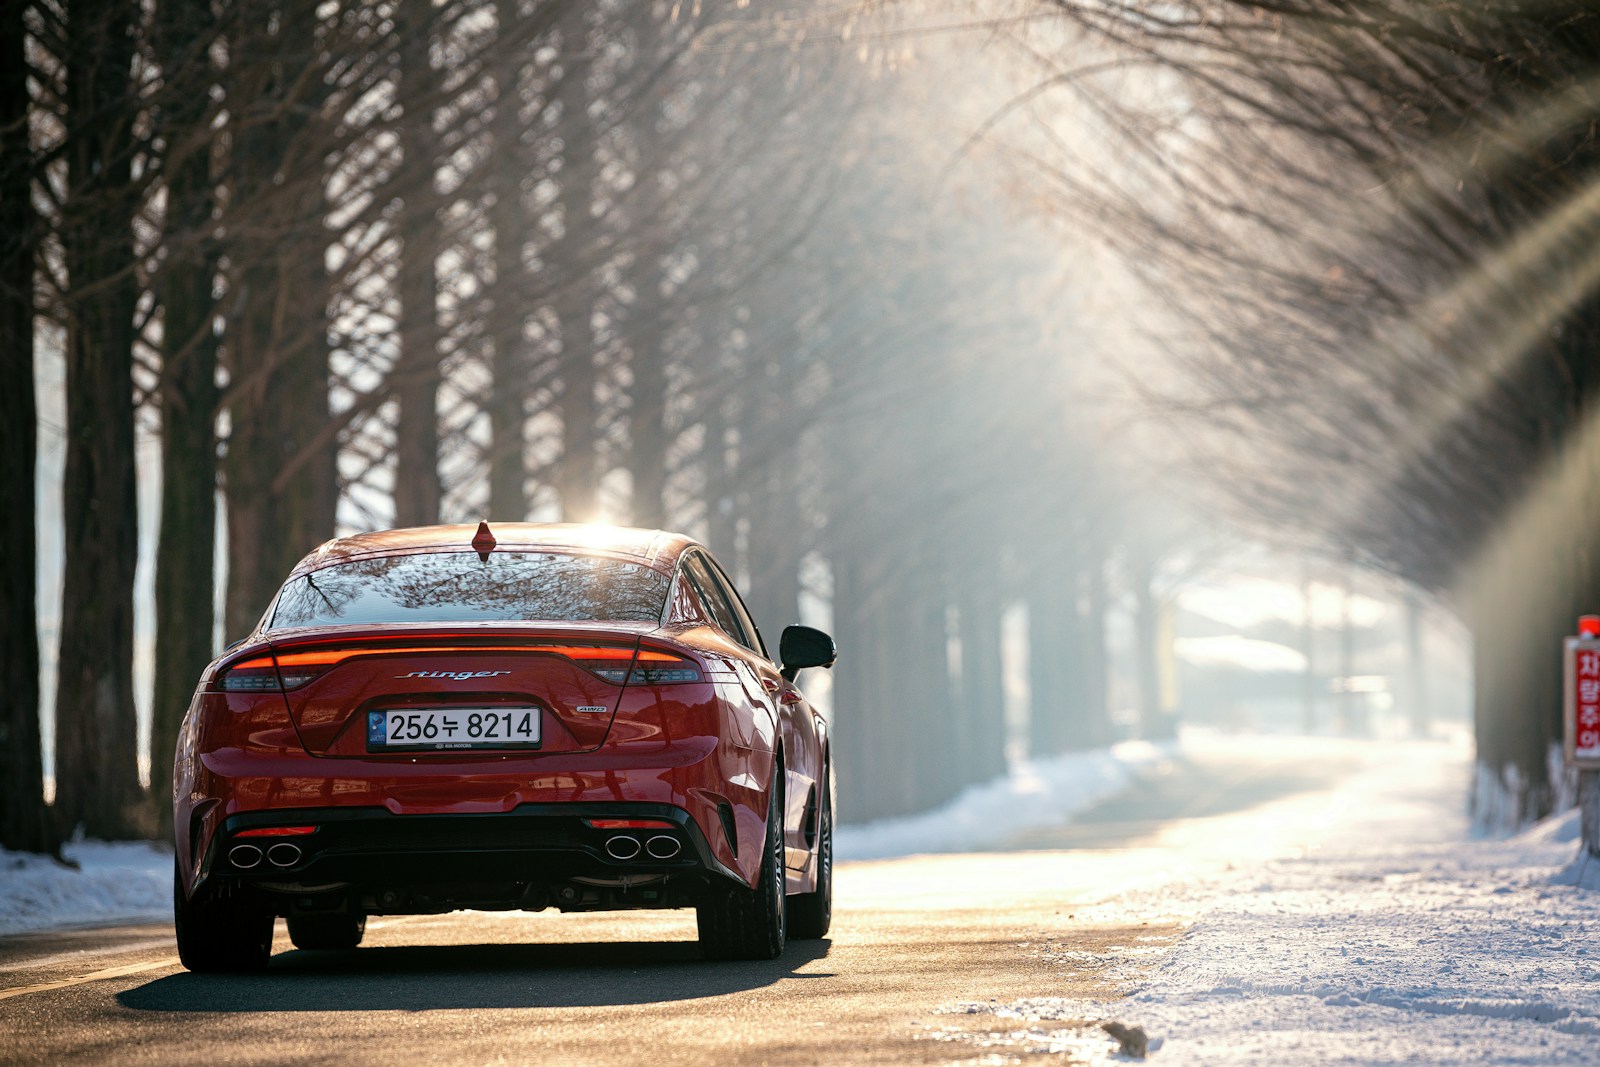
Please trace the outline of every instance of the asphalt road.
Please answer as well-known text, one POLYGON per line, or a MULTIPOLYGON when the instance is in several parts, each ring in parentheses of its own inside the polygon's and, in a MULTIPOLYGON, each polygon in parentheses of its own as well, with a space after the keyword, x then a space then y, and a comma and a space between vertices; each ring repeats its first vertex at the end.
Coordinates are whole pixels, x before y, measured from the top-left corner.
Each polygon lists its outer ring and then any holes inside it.
POLYGON ((274 956, 266 973, 246 977, 196 976, 180 968, 168 925, 157 924, 0 938, 0 1063, 212 1064, 259 1063, 418 1064, 838 1064, 982 1062, 982 1045, 968 1038, 996 1020, 951 1011, 963 1002, 1030 997, 1114 999, 1143 968, 1155 965, 1181 931, 1158 916, 1122 915, 1103 906, 1123 888, 1159 877, 1172 852, 1160 838, 1185 824, 1192 831, 1325 783, 1304 768, 1168 764, 1124 801, 1093 810, 1071 825, 1010 842, 1017 851, 842 864, 837 871, 835 928, 830 940, 792 943, 781 959, 766 963, 707 963, 698 958, 692 911, 579 915, 504 913, 372 920, 364 946, 344 953, 293 950, 280 922, 274 956))

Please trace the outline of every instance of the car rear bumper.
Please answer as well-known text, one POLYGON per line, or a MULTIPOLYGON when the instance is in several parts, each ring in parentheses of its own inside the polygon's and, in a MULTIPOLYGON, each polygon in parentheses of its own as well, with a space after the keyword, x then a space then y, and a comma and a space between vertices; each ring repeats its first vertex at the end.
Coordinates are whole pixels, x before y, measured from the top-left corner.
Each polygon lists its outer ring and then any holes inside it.
MULTIPOLYGON (((284 750, 221 748, 200 754, 180 781, 175 809, 185 893, 192 896, 208 883, 290 895, 302 887, 353 886, 382 896, 437 883, 518 883, 537 901, 546 890, 559 907, 574 903, 559 892, 575 884, 614 883, 616 890, 663 879, 681 889, 733 880, 750 885, 758 851, 737 846, 764 835, 764 790, 770 783, 755 780, 750 754, 725 750, 712 737, 692 736, 664 745, 614 746, 590 753, 420 759, 327 759, 284 750), (585 818, 658 818, 673 824, 657 833, 621 832, 639 839, 639 854, 631 857, 607 853, 608 833, 586 825, 585 818), (242 830, 315 825, 316 832, 293 838, 249 838, 261 855, 233 854, 242 830), (650 856, 650 838, 670 838, 650 856)), ((619 907, 660 905, 608 891, 619 907)), ((396 913, 434 908, 395 907, 396 913)), ((504 904, 505 884, 494 899, 504 904)))
POLYGON ((344 910, 373 914, 447 911, 462 907, 539 909, 550 906, 571 910, 683 906, 711 886, 739 876, 715 857, 704 834, 684 809, 660 803, 527 804, 505 813, 398 815, 381 808, 286 809, 230 815, 221 825, 203 862, 202 885, 254 894, 280 913, 344 910), (670 827, 614 828, 592 826, 590 820, 646 820, 669 822, 670 827), (245 833, 289 827, 315 827, 314 832, 283 836, 245 833))

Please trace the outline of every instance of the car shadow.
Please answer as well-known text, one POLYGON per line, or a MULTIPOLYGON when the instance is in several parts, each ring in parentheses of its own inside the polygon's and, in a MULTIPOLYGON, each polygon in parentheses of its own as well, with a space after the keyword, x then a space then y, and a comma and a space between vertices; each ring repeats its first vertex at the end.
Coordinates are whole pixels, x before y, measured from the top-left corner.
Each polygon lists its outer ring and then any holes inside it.
POLYGON ((714 962, 703 960, 696 942, 638 943, 499 944, 359 948, 346 951, 292 951, 276 954, 263 972, 233 975, 175 974, 127 990, 115 998, 124 1007, 138 1011, 211 1013, 597 1007, 685 1000, 752 990, 792 977, 801 966, 828 955, 830 940, 791 942, 781 957, 768 961, 714 962))

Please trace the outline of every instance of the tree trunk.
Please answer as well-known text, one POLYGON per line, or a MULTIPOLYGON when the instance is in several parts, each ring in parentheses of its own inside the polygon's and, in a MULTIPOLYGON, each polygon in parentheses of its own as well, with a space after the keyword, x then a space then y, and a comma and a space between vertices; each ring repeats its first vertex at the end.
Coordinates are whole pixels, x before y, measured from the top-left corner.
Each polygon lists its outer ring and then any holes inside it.
POLYGON ((1339 671, 1341 679, 1336 715, 1339 733, 1348 736, 1363 733, 1360 725, 1359 702, 1365 698, 1352 688, 1356 672, 1355 630, 1351 609, 1354 594, 1350 579, 1350 572, 1348 564, 1342 573, 1341 606, 1341 618, 1339 640, 1339 671))
MULTIPOLYGON (((632 486, 631 521, 642 528, 662 528, 667 524, 666 509, 667 453, 673 438, 667 422, 668 369, 669 355, 665 342, 667 302, 663 295, 662 253, 653 244, 641 254, 636 265, 635 289, 637 296, 627 322, 632 375, 629 397, 629 468, 632 486)), ((647 159, 656 158, 660 151, 655 108, 646 108, 641 153, 647 159)), ((759 613, 755 614, 758 625, 772 625, 759 613)), ((659 173, 644 180, 660 183, 659 173)), ((648 221, 640 218, 638 225, 642 229, 648 221)))
POLYGON ((1167 738, 1175 735, 1175 721, 1164 706, 1161 678, 1162 634, 1161 613, 1162 607, 1153 589, 1154 573, 1154 560, 1136 547, 1130 577, 1135 597, 1135 660, 1141 737, 1152 740, 1167 738))
POLYGON ((438 401, 442 334, 437 314, 437 282, 434 262, 443 240, 433 176, 439 151, 430 113, 438 88, 430 57, 433 4, 428 0, 404 0, 397 34, 402 46, 401 67, 406 110, 401 129, 407 192, 402 220, 402 251, 397 285, 401 308, 401 354, 392 375, 399 411, 396 430, 394 503, 396 527, 438 523, 442 490, 438 467, 439 437, 438 401))
POLYGON ((961 786, 1000 777, 1007 772, 1006 747, 1008 736, 1002 658, 1002 616, 996 569, 974 565, 973 572, 965 574, 958 614, 961 652, 961 695, 955 716, 960 728, 954 739, 961 756, 957 772, 961 786))
MULTIPOLYGON (((519 115, 521 63, 515 54, 504 58, 496 71, 497 93, 491 124, 495 163, 488 176, 494 195, 489 215, 494 244, 494 272, 487 294, 492 320, 491 388, 488 403, 490 438, 488 453, 488 514, 483 517, 505 521, 523 521, 531 511, 526 488, 525 436, 528 357, 523 331, 524 319, 522 287, 527 282, 521 254, 526 223, 520 200, 525 152, 521 143, 522 125, 519 115)), ((520 16, 516 0, 497 0, 497 18, 501 27, 514 26, 520 16)))
POLYGON ((761 465, 754 474, 757 484, 750 489, 747 513, 750 522, 748 561, 749 580, 747 591, 748 604, 773 658, 778 658, 781 633, 786 626, 799 621, 799 576, 802 539, 801 521, 794 497, 794 480, 784 458, 761 465))
POLYGON ((1029 600, 1030 754, 1041 759, 1073 750, 1097 747, 1109 741, 1104 690, 1105 661, 1103 585, 1097 578, 1103 561, 1082 555, 1069 559, 1064 569, 1058 559, 1041 566, 1041 572, 1062 571, 1060 584, 1040 592, 1039 596, 1029 600))
MULTIPOLYGON (((282 333, 265 320, 269 308, 247 306, 229 327, 235 361, 262 374, 255 388, 233 394, 229 406, 232 427, 225 466, 229 555, 225 637, 231 641, 250 631, 295 563, 319 543, 334 536, 337 489, 335 475, 336 443, 321 441, 328 419, 328 354, 322 333, 279 341, 282 333)), ((326 307, 326 281, 320 261, 320 241, 305 241, 298 264, 292 254, 249 273, 267 284, 266 294, 275 304, 290 292, 310 294, 311 314, 320 320, 326 307)))
POLYGON ((1084 623, 1083 658, 1082 663, 1085 699, 1082 740, 1077 747, 1096 747, 1110 743, 1113 733, 1110 716, 1109 669, 1109 652, 1106 628, 1109 609, 1109 600, 1105 577, 1105 560, 1097 543, 1092 549, 1085 574, 1086 584, 1086 609, 1083 619, 1084 623))
MULTIPOLYGON (((224 467, 229 551, 225 639, 237 639, 253 627, 283 579, 305 553, 335 534, 337 441, 329 436, 328 293, 321 160, 334 142, 320 115, 318 88, 284 108, 273 105, 299 71, 285 63, 250 103, 271 116, 251 115, 232 146, 237 202, 230 229, 229 256, 236 268, 232 288, 238 295, 227 332, 232 382, 227 399, 231 428, 224 467)), ((299 0, 257 29, 254 44, 265 55, 279 54, 315 63, 316 6, 311 0, 299 0)))
MULTIPOLYGON (((596 522, 600 468, 597 398, 598 368, 592 328, 588 285, 565 285, 557 296, 555 309, 559 326, 561 395, 559 404, 562 448, 555 479, 564 522, 596 522)), ((587 107, 590 98, 587 81, 593 60, 589 54, 587 5, 574 5, 561 21, 562 72, 558 89, 561 128, 567 134, 558 179, 562 235, 553 263, 582 263, 584 242, 590 237, 593 168, 583 154, 593 149, 593 139, 580 134, 588 122, 587 107)))
POLYGON ((1050 758, 1070 748, 1069 722, 1075 711, 1069 690, 1075 674, 1074 661, 1081 650, 1073 639, 1078 606, 1077 574, 1057 568, 1050 570, 1039 569, 1039 574, 1050 573, 1054 580, 1050 584, 1038 583, 1028 599, 1028 647, 1029 683, 1028 754, 1033 759, 1050 758))
POLYGON ((833 671, 831 745, 840 783, 839 818, 842 823, 862 821, 878 816, 887 806, 874 746, 884 715, 873 683, 878 679, 875 649, 870 640, 871 626, 866 605, 868 580, 863 565, 848 543, 839 544, 839 554, 831 560, 834 592, 833 610, 836 642, 842 653, 833 671))
POLYGON ((132 220, 138 206, 131 179, 136 103, 131 82, 133 8, 116 0, 75 4, 68 17, 66 150, 69 186, 62 212, 62 243, 67 272, 67 442, 64 488, 65 553, 57 698, 57 808, 65 829, 80 826, 91 836, 112 839, 136 834, 143 793, 138 777, 136 719, 132 687, 133 595, 138 540, 132 371, 136 299, 132 220))
POLYGON ((901 782, 902 814, 931 809, 954 797, 961 787, 960 775, 971 754, 960 752, 953 736, 952 691, 948 660, 947 614, 942 585, 935 576, 931 558, 925 558, 918 567, 903 569, 890 602, 911 607, 909 619, 900 619, 899 647, 888 646, 909 655, 887 655, 888 662, 917 665, 900 676, 904 703, 897 725, 909 735, 893 760, 901 782))
MULTIPOLYGON (((666 421, 668 380, 666 372, 667 356, 664 346, 646 341, 636 335, 633 354, 630 431, 632 490, 632 523, 643 528, 663 528, 668 522, 666 511, 667 452, 672 442, 672 435, 666 421)), ((656 320, 652 333, 659 333, 660 321, 656 320)))
POLYGON ((1578 801, 1580 808, 1580 830, 1582 846, 1589 857, 1600 858, 1600 771, 1586 770, 1579 773, 1578 801))
POLYGON ((561 517, 565 522, 593 522, 598 520, 598 482, 600 470, 596 396, 597 366, 588 324, 589 309, 580 297, 563 300, 559 312, 561 336, 561 393, 560 404, 562 449, 555 480, 561 503, 561 517))
POLYGON ((705 384, 707 393, 712 395, 705 414, 705 436, 702 460, 705 472, 705 500, 708 544, 730 569, 737 567, 737 536, 738 502, 736 460, 730 459, 728 444, 731 420, 728 414, 731 397, 715 395, 722 389, 720 376, 705 384))
POLYGON ((1315 626, 1312 610, 1312 594, 1310 573, 1308 565, 1302 574, 1301 598, 1304 614, 1301 628, 1303 649, 1306 660, 1301 689, 1302 717, 1302 731, 1308 735, 1315 733, 1317 722, 1317 703, 1318 693, 1315 652, 1315 626))
POLYGON ((1404 595, 1404 617, 1406 652, 1405 685, 1406 717, 1414 737, 1427 737, 1432 729, 1423 638, 1421 600, 1415 589, 1408 587, 1404 595))
POLYGON ((890 596, 877 561, 872 561, 872 569, 881 575, 862 591, 865 597, 858 659, 865 682, 863 704, 854 711, 861 716, 867 745, 857 756, 861 806, 857 817, 872 819, 909 814, 917 808, 909 786, 915 746, 916 716, 899 713, 916 698, 900 686, 894 669, 900 649, 918 646, 900 626, 901 618, 890 619, 883 603, 890 596))
POLYGON ((7 681, 0 689, 0 848, 54 853, 60 844, 43 799, 42 760, 39 714, 39 659, 36 582, 36 438, 33 282, 37 235, 30 196, 33 158, 29 142, 27 72, 24 51, 24 13, 28 0, 0 0, 0 334, 10 352, 0 363, 0 449, 7 506, 0 524, 0 677, 7 681))
POLYGON ((168 145, 166 262, 157 283, 163 319, 160 397, 162 424, 162 498, 155 582, 156 642, 151 741, 151 796, 158 827, 170 832, 172 764, 179 728, 200 674, 213 653, 217 468, 215 423, 217 403, 214 281, 217 265, 209 231, 214 201, 210 137, 203 135, 212 75, 205 53, 211 8, 204 0, 168 0, 158 8, 157 41, 167 65, 162 101, 163 135, 168 145))

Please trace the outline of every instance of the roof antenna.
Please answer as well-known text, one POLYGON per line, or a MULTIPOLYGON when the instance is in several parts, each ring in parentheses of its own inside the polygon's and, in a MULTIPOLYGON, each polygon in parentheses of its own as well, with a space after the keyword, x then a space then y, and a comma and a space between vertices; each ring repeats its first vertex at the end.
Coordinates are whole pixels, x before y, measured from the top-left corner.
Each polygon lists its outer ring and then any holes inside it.
POLYGON ((485 519, 479 523, 478 528, 471 542, 472 547, 476 550, 482 563, 487 563, 491 552, 498 543, 485 519))

